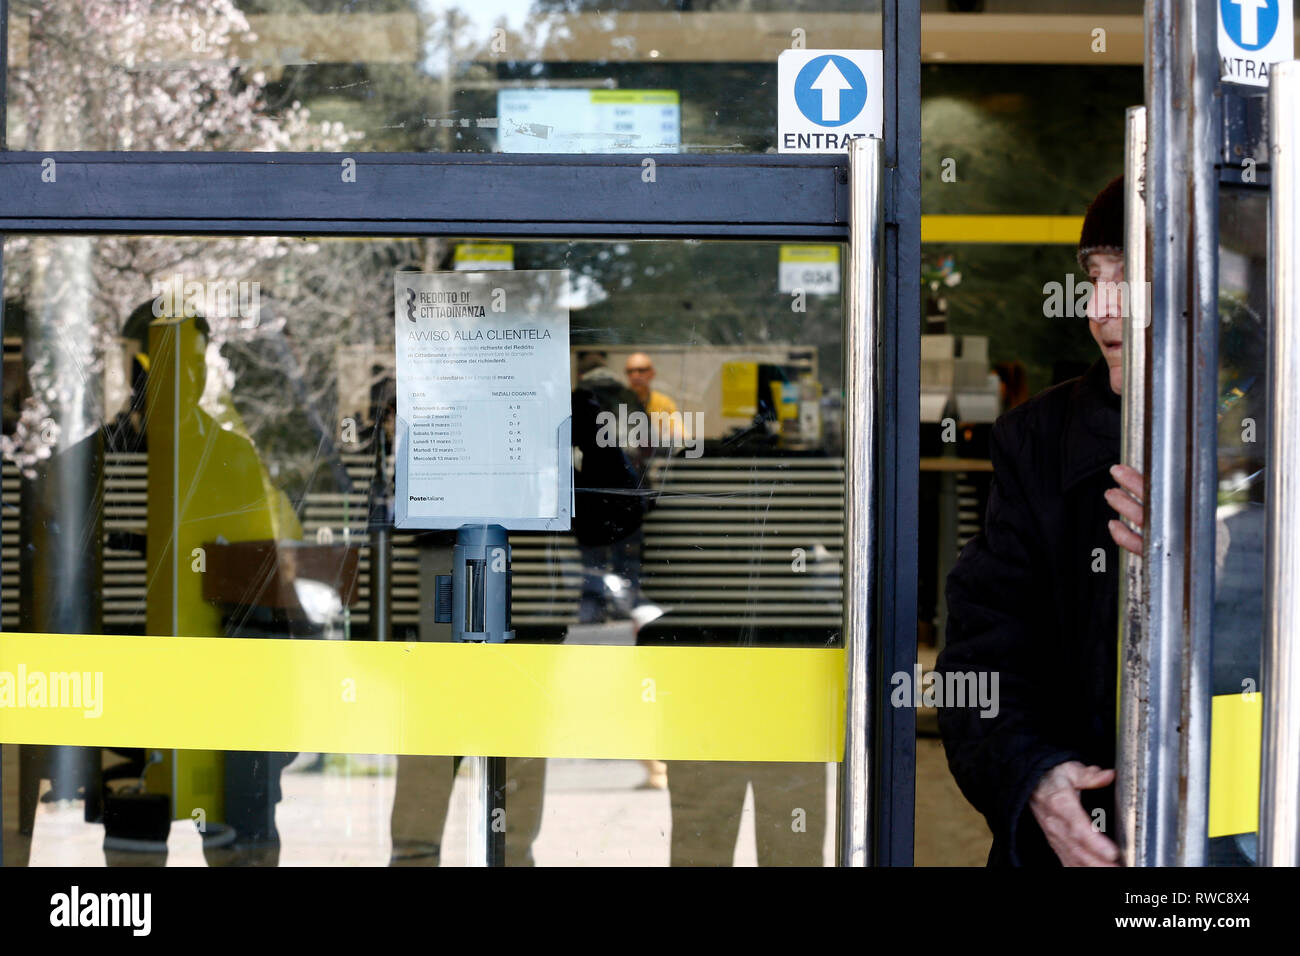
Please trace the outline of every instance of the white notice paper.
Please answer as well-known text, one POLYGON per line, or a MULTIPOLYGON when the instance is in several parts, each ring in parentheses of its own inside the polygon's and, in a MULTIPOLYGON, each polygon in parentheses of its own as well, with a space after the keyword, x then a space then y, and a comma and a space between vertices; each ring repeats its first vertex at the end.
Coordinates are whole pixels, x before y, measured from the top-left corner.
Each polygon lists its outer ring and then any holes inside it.
POLYGON ((498 92, 499 150, 508 153, 674 153, 680 150, 680 96, 676 90, 598 89, 509 89, 498 92))
POLYGON ((397 528, 452 529, 465 524, 499 524, 510 530, 569 530, 572 511, 568 297, 568 270, 395 274, 397 400, 395 522, 397 528))

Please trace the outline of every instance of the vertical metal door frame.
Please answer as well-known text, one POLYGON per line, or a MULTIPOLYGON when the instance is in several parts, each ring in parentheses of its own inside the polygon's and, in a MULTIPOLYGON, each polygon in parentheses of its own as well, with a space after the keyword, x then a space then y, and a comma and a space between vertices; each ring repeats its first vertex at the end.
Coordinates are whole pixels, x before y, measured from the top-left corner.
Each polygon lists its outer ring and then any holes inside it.
POLYGON ((1300 866, 1300 638, 1295 631, 1300 624, 1300 439, 1300 381, 1295 376, 1300 363, 1300 112, 1300 60, 1274 66, 1269 99, 1269 127, 1271 168, 1269 270, 1272 302, 1269 331, 1269 418, 1266 469, 1266 555, 1263 653, 1261 663, 1263 718, 1260 779, 1259 862, 1266 866, 1300 866))
MULTIPOLYGON (((1152 739, 1147 732, 1148 656, 1142 619, 1146 596, 1142 559, 1120 548, 1118 719, 1116 798, 1117 821, 1116 834, 1126 867, 1135 865, 1136 847, 1146 834, 1145 783, 1142 770, 1150 764, 1152 739)), ((1129 108, 1126 113, 1125 158, 1125 272, 1130 308, 1124 320, 1123 414, 1120 461, 1145 474, 1144 450, 1146 402, 1146 340, 1149 317, 1146 275, 1147 243, 1145 193, 1147 110, 1142 106, 1129 108)))
MULTIPOLYGON (((0 0, 0 153, 7 149, 7 88, 8 66, 8 0, 0 0)), ((5 831, 3 794, 4 780, 3 742, 0 740, 0 867, 4 866, 4 835, 5 831)), ((5 301, 4 296, 4 235, 0 232, 0 342, 3 342, 5 301)), ((2 364, 0 366, 0 385, 3 380, 2 364)), ((0 510, 3 506, 3 494, 0 492, 0 510)), ((0 587, 3 583, 3 573, 0 569, 0 587)), ((0 630, 4 629, 0 622, 0 630)))
POLYGON ((845 411, 845 545, 842 567, 846 672, 845 697, 846 714, 844 748, 838 783, 837 863, 842 866, 866 866, 870 860, 872 847, 868 794, 874 776, 870 768, 873 695, 885 684, 871 667, 878 523, 873 492, 879 470, 877 445, 878 371, 877 360, 880 325, 880 262, 883 215, 881 189, 882 142, 878 139, 854 140, 849 151, 849 223, 848 276, 843 314, 845 337, 845 393, 850 397, 845 411))
MULTIPOLYGON (((846 167, 831 156, 664 156, 659 162, 660 191, 623 189, 623 181, 639 181, 639 156, 504 157, 356 154, 359 189, 342 193, 336 171, 342 154, 57 153, 62 189, 43 192, 10 188, 37 173, 43 154, 6 152, 0 139, 0 228, 15 231, 82 234, 365 235, 512 235, 539 238, 724 238, 778 241, 839 241, 846 237, 846 167), (419 221, 411 220, 408 195, 426 196, 438 211, 419 221), (94 191, 95 204, 84 202, 84 190, 94 191)), ((919 501, 920 214, 920 8, 907 0, 882 0, 884 133, 880 167, 879 315, 888 316, 874 345, 874 451, 878 465, 869 495, 878 517, 869 619, 875 638, 863 667, 878 676, 911 671, 916 656, 917 520, 919 501)), ((866 860, 877 865, 910 865, 913 859, 915 714, 877 694, 862 701, 854 738, 864 750, 866 860)), ((8 1, 0 0, 0 137, 4 126, 8 1)))
MULTIPOLYGON (((920 4, 903 0, 883 0, 883 28, 885 99, 882 177, 883 224, 881 267, 881 320, 877 352, 879 420, 877 456, 879 463, 875 491, 877 580, 873 666, 881 687, 894 673, 911 673, 917 654, 917 607, 920 404, 920 231, 921 209, 920 160, 920 4)), ((914 859, 916 736, 915 712, 910 708, 889 706, 888 695, 877 693, 874 702, 872 816, 874 864, 884 866, 911 866, 914 859)))
MULTIPOLYGON (((1146 277, 1151 280, 1149 324, 1146 330, 1143 460, 1147 479, 1144 537, 1140 661, 1121 658, 1121 667, 1139 667, 1146 692, 1132 742, 1120 741, 1120 753, 1131 762, 1119 772, 1127 786, 1116 795, 1134 803, 1120 806, 1121 835, 1130 820, 1141 821, 1126 852, 1132 865, 1202 865, 1207 845, 1210 694, 1209 680, 1213 612, 1215 511, 1217 487, 1217 174, 1218 98, 1217 10, 1214 0, 1151 0, 1146 9, 1146 277)), ((1132 693, 1134 687, 1121 678, 1120 694, 1132 693)), ((1120 714, 1135 704, 1121 697, 1120 714)), ((1125 730, 1134 729, 1132 712, 1125 730)))

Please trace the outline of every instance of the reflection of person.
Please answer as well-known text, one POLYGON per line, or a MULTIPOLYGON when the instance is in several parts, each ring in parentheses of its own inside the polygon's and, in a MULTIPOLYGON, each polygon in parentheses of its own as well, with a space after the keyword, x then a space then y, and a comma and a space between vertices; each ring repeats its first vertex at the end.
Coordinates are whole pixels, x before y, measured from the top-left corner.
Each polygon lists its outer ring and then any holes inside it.
POLYGON ((645 469, 645 449, 628 446, 611 422, 627 421, 636 413, 644 414, 644 406, 634 391, 622 383, 606 365, 606 352, 588 349, 577 354, 579 380, 572 394, 573 443, 579 454, 575 458, 575 511, 572 527, 582 556, 583 580, 579 612, 579 623, 599 623, 607 620, 612 609, 617 617, 642 604, 640 586, 643 540, 642 524, 649 503, 645 469))
MULTIPOLYGON (((672 417, 678 412, 677 404, 668 396, 650 387, 656 373, 649 354, 638 352, 627 357, 625 364, 625 373, 630 387, 651 416, 662 415, 661 421, 668 423, 668 435, 676 441, 682 438, 681 419, 672 417)), ((663 789, 667 787, 667 768, 664 762, 656 760, 647 760, 642 762, 647 770, 647 779, 644 786, 650 789, 663 789)))
POLYGON ((676 403, 668 396, 652 388, 652 384, 656 373, 650 356, 645 353, 638 352, 628 356, 625 365, 625 371, 630 388, 634 391, 648 413, 652 415, 657 413, 672 414, 678 411, 676 403))
POLYGON ((672 825, 670 866, 732 866, 748 788, 752 789, 758 866, 822 866, 826 818, 826 764, 816 763, 703 761, 669 761, 668 774, 672 825))
POLYGON ((1097 287, 1089 306, 1089 329, 1103 356, 1084 376, 1051 388, 999 418, 990 439, 994 472, 984 532, 967 544, 948 580, 948 641, 936 667, 952 687, 953 675, 984 674, 999 694, 995 716, 983 717, 979 707, 941 707, 938 716, 950 767, 964 794, 987 818, 994 836, 989 865, 1117 865, 1118 848, 1107 835, 1113 813, 1118 566, 1112 508, 1127 494, 1112 486, 1131 477, 1118 469, 1122 372, 1122 297, 1107 293, 1107 284, 1123 280, 1123 181, 1116 178, 1087 209, 1078 258, 1097 287))
MULTIPOLYGON (((148 579, 146 625, 149 635, 268 637, 289 637, 269 620, 254 617, 255 609, 242 607, 236 621, 225 621, 225 610, 203 598, 204 574, 194 572, 195 558, 216 542, 278 541, 302 538, 301 526, 286 496, 273 485, 250 439, 241 432, 233 409, 224 409, 225 424, 200 407, 207 379, 208 326, 203 317, 175 319, 162 317, 150 325, 146 428, 149 459, 150 517, 147 536, 148 579)), ((212 865, 255 862, 275 865, 279 855, 279 839, 274 820, 276 802, 280 801, 280 771, 293 755, 275 753, 227 752, 217 779, 224 777, 225 822, 235 829, 232 845, 205 847, 205 856, 212 865)), ((177 818, 191 817, 191 807, 174 806, 177 818)), ((248 568, 250 579, 271 569, 265 567, 248 568)))
MULTIPOLYGON (((391 867, 431 867, 441 865, 444 831, 454 783, 456 761, 450 756, 400 755, 398 761, 390 828, 392 843, 391 867)), ((534 866, 533 845, 540 833, 545 785, 546 762, 544 758, 512 758, 507 759, 505 830, 505 866, 534 866)))
POLYGON ((150 339, 150 370, 147 387, 150 498, 178 496, 174 530, 170 521, 150 522, 148 563, 151 571, 147 621, 148 633, 223 634, 222 610, 203 599, 203 575, 188 573, 194 550, 221 539, 227 542, 301 539, 301 526, 287 497, 274 486, 251 441, 234 422, 220 422, 200 405, 206 387, 208 330, 206 319, 191 319, 160 319, 152 325, 150 339), (171 600, 156 592, 160 579, 177 590, 175 616, 171 600))
POLYGON ((137 453, 147 451, 147 436, 145 432, 147 375, 149 364, 148 348, 149 326, 154 318, 152 299, 137 307, 128 318, 121 331, 121 340, 129 357, 130 397, 106 431, 106 451, 137 453))
POLYGON ((669 435, 675 443, 680 443, 684 436, 682 420, 678 413, 678 407, 672 398, 650 386, 656 375, 651 356, 639 352, 628 356, 625 365, 625 372, 630 386, 644 406, 648 414, 659 422, 659 433, 669 435))
MULTIPOLYGON (((458 760, 450 756, 401 754, 396 757, 393 804, 390 817, 391 867, 438 867, 443 861, 444 834, 458 760)), ((509 867, 534 865, 533 847, 541 828, 547 762, 544 758, 507 758, 504 864, 509 867)), ((393 480, 379 465, 381 451, 392 446, 396 416, 396 381, 390 368, 373 366, 370 409, 365 418, 372 422, 367 438, 375 452, 376 468, 372 488, 371 533, 382 527, 391 532, 393 480)), ((432 575, 450 561, 456 531, 429 531, 417 536, 421 587, 432 587, 432 575)), ((450 623, 421 622, 417 639, 424 641, 450 641, 450 623)), ((391 595, 381 595, 372 570, 371 601, 372 626, 378 601, 391 600, 391 595)), ((382 545, 372 536, 372 563, 377 560, 375 548, 392 545, 386 534, 382 545)), ((378 640, 391 640, 391 628, 371 636, 378 640)), ((391 575, 386 579, 391 590, 391 575)))

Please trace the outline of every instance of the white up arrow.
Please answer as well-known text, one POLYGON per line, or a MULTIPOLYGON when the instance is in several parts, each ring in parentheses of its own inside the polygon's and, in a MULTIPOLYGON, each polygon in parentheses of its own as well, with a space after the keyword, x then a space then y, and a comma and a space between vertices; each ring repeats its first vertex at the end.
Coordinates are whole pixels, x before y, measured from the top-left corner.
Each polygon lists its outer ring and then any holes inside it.
POLYGON ((1268 7, 1268 0, 1230 0, 1230 2, 1239 7, 1241 34, 1241 44, 1248 47, 1258 44, 1259 11, 1268 7))
POLYGON ((811 85, 811 89, 821 91, 822 122, 838 122, 840 118, 841 93, 852 89, 852 85, 845 78, 836 66, 834 59, 830 59, 818 77, 811 85))

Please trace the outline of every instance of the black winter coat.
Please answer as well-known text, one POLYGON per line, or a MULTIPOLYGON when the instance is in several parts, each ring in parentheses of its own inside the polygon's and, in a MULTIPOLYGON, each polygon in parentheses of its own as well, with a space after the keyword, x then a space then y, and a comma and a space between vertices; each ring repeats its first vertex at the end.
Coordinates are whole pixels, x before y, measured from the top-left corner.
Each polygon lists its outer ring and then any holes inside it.
MULTIPOLYGON (((997 672, 1000 709, 995 717, 981 717, 979 707, 940 707, 939 721, 949 766, 964 795, 985 816, 994 836, 989 865, 1059 866, 1027 803, 1033 788, 1048 769, 1070 759, 1111 769, 1115 758, 1118 557, 1106 523, 1117 516, 1102 496, 1115 483, 1108 468, 1119 460, 1120 399, 1110 390, 1106 365, 1101 360, 1082 377, 1051 388, 1002 416, 992 429, 991 454, 994 471, 984 531, 966 545, 947 581, 948 620, 945 647, 936 666, 940 672, 997 672)), ((1090 817, 1101 807, 1103 832, 1114 834, 1114 787, 1081 794, 1090 817)))
POLYGON ((575 511, 573 519, 573 533, 580 545, 602 546, 624 539, 641 527, 652 500, 647 481, 646 462, 642 449, 601 441, 600 414, 607 413, 618 419, 620 406, 624 408, 624 420, 645 414, 644 406, 634 392, 603 366, 583 375, 571 396, 573 445, 581 451, 581 467, 575 470, 575 511))

